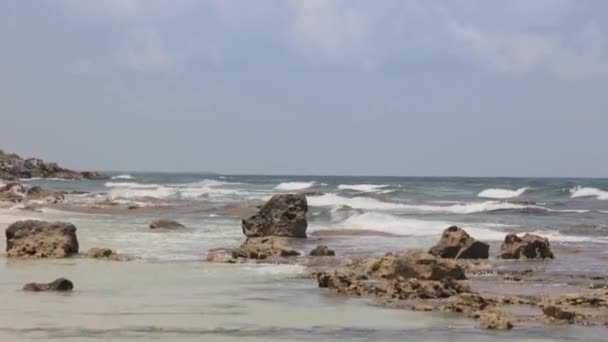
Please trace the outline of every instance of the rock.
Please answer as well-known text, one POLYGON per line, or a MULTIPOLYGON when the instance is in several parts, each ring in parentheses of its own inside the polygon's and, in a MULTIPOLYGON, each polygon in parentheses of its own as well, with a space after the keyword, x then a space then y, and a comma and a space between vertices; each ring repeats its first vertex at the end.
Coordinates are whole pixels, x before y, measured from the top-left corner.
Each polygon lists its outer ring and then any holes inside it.
POLYGON ((479 320, 480 328, 494 330, 510 330, 513 326, 505 314, 496 312, 484 312, 480 314, 479 320))
POLYGON ((457 262, 453 260, 437 258, 431 254, 421 251, 414 250, 403 254, 395 253, 387 253, 383 258, 365 258, 355 261, 355 268, 363 269, 366 274, 388 279, 393 279, 399 277, 407 279, 412 278, 427 280, 442 280, 448 277, 457 280, 461 280, 466 279, 464 270, 457 262))
POLYGON ((335 252, 324 245, 319 245, 321 246, 318 246, 310 252, 310 256, 335 256, 335 252))
POLYGON ((438 257, 457 259, 487 259, 489 256, 489 245, 482 242, 478 241, 471 237, 462 228, 455 226, 445 229, 439 242, 429 250, 429 253, 438 257))
POLYGON ((23 291, 30 291, 34 292, 49 291, 64 292, 73 290, 73 283, 69 280, 65 278, 60 278, 50 283, 28 283, 23 287, 23 291))
POLYGON ((91 248, 87 253, 87 258, 102 259, 114 261, 127 261, 131 259, 127 256, 122 254, 117 253, 111 249, 107 248, 91 248))
POLYGON ((555 258, 550 248, 549 241, 545 238, 536 235, 526 234, 521 238, 514 234, 510 234, 506 236, 504 243, 502 243, 500 252, 498 256, 499 258, 508 259, 536 259, 555 258))
POLYGON ((548 317, 553 318, 551 319, 564 320, 570 321, 572 320, 576 317, 576 313, 569 311, 566 309, 562 307, 551 305, 542 308, 543 313, 548 317))
POLYGON ((242 221, 242 231, 248 237, 283 236, 283 237, 306 238, 307 221, 306 216, 308 209, 306 197, 301 194, 281 194, 274 196, 254 215, 242 221))
POLYGON ((34 220, 27 220, 13 223, 6 230, 6 251, 8 257, 62 258, 78 253, 78 243, 76 235, 76 228, 73 224, 64 222, 50 222, 34 220))
POLYGON ((289 257, 301 255, 301 254, 289 246, 289 241, 287 238, 275 237, 257 237, 255 238, 249 238, 238 248, 233 250, 232 253, 233 258, 240 258, 264 260, 270 257, 289 257))
POLYGON ((349 295, 361 296, 370 295, 382 298, 403 300, 414 299, 435 299, 446 298, 471 290, 468 286, 459 283, 449 278, 439 281, 400 278, 392 280, 374 281, 365 275, 354 272, 346 272, 330 271, 315 274, 320 288, 327 288, 337 293, 349 295))
POLYGON ((168 219, 159 219, 152 221, 149 227, 151 228, 149 229, 174 229, 185 228, 183 225, 176 221, 168 219))

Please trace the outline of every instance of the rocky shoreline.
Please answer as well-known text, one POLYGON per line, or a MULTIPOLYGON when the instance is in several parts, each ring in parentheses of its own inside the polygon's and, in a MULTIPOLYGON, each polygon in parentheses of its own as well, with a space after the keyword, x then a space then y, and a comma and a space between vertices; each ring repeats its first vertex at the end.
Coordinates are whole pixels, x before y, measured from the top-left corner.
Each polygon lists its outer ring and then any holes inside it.
MULTIPOLYGON (((545 269, 553 258, 569 258, 585 251, 569 251, 561 246, 552 246, 546 238, 530 234, 522 235, 508 234, 500 247, 479 241, 457 226, 446 228, 436 244, 428 250, 408 250, 386 251, 378 255, 353 255, 331 245, 349 233, 333 232, 307 235, 307 202, 304 194, 281 194, 273 197, 256 211, 235 208, 233 215, 244 217, 241 228, 245 239, 240 246, 208 250, 206 261, 231 264, 238 263, 279 263, 303 265, 306 269, 304 277, 315 283, 320 289, 336 295, 368 298, 379 305, 417 311, 434 311, 460 313, 478 321, 479 328, 507 330, 515 326, 532 324, 594 326, 608 326, 608 279, 605 275, 572 273, 555 274, 545 269), (549 291, 542 290, 557 284, 567 284, 560 289, 549 291)), ((19 221, 6 228, 7 258, 59 258, 80 256, 75 226, 67 222, 19 221)), ((48 189, 32 189, 14 182, 0 189, 0 201, 28 200, 51 197, 59 200, 46 200, 50 206, 62 201, 60 195, 48 189)), ((107 248, 93 248, 85 254, 89 258, 112 261, 127 261, 132 258, 107 248)), ((178 222, 161 219, 151 222, 150 228, 169 234, 174 230, 189 229, 178 222)), ((37 284, 28 286, 33 291, 53 291, 53 285, 37 284)), ((350 232, 359 236, 372 236, 374 231, 350 232)), ((379 233, 376 235, 389 238, 393 235, 379 233)))
POLYGON ((52 178, 78 180, 84 179, 91 180, 99 180, 108 179, 107 176, 95 171, 76 171, 64 168, 53 162, 49 162, 36 158, 32 158, 22 159, 19 155, 12 153, 6 153, 0 149, 0 179, 13 180, 35 178, 52 178))

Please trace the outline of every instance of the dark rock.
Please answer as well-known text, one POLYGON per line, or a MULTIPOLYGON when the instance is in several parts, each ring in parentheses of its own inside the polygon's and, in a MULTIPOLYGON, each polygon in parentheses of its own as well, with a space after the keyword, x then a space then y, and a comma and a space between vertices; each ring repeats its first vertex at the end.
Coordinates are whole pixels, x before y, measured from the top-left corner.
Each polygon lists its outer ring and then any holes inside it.
POLYGON ((318 246, 310 252, 310 256, 335 256, 335 252, 324 245, 319 245, 321 246, 318 246))
POLYGON ((526 234, 521 238, 514 234, 510 234, 506 236, 504 243, 502 243, 500 252, 498 256, 499 258, 508 259, 536 259, 555 258, 550 248, 548 239, 536 235, 526 234))
POLYGON ((306 216, 308 209, 306 198, 303 194, 282 194, 273 196, 256 214, 242 221, 242 231, 248 237, 283 236, 283 237, 306 238, 307 221, 306 216))
POLYGON ((182 224, 176 221, 168 219, 158 219, 151 222, 151 223, 149 227, 152 229, 174 229, 185 228, 182 224))
POLYGON ((34 220, 27 220, 13 223, 6 230, 6 251, 8 257, 62 258, 78 253, 78 243, 76 235, 76 227, 70 223, 62 222, 49 222, 34 220))
POLYGON ((429 250, 429 253, 438 257, 458 259, 487 259, 489 256, 489 245, 482 242, 478 241, 471 237, 462 228, 455 226, 445 229, 439 242, 429 250))
POLYGON ((60 278, 50 283, 28 283, 23 287, 23 291, 30 291, 35 292, 48 291, 63 292, 72 291, 74 286, 72 282, 65 278, 60 278))

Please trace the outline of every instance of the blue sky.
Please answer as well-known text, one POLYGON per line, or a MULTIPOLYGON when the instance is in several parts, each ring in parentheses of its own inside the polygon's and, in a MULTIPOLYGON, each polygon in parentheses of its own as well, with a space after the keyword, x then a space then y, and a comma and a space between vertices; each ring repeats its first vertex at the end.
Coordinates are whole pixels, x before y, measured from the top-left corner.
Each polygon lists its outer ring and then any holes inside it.
POLYGON ((308 0, 206 1, 114 0, 96 1, 64 0, 8 1, 0 2, 0 119, 0 143, 5 150, 56 160, 73 167, 110 170, 213 171, 224 173, 508 176, 607 176, 606 139, 608 132, 608 2, 600 0, 432 0, 308 0))

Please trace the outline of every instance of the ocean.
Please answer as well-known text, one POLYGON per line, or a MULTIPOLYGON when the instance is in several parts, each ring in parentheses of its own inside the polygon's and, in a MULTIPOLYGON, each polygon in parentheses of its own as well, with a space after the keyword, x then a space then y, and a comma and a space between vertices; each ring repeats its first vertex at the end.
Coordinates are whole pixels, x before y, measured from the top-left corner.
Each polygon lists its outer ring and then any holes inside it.
MULTIPOLYGON (((367 300, 332 295, 318 288, 313 280, 302 278, 303 267, 296 265, 223 265, 204 262, 206 251, 212 248, 237 246, 243 239, 239 217, 225 214, 226 210, 253 207, 262 204, 275 193, 306 192, 309 206, 309 232, 344 229, 378 231, 394 235, 352 236, 332 240, 332 246, 351 254, 382 254, 387 251, 431 247, 448 226, 459 225, 477 239, 490 243, 492 256, 507 233, 534 232, 564 246, 592 249, 606 256, 605 248, 608 244, 608 179, 544 178, 379 177, 321 176, 278 176, 142 173, 111 173, 112 179, 103 181, 70 181, 47 179, 22 180, 28 185, 41 185, 72 192, 67 198, 71 206, 43 208, 39 211, 23 211, 17 206, 0 209, 0 225, 4 227, 17 220, 30 218, 69 221, 76 225, 82 252, 92 247, 108 247, 137 258, 132 262, 112 263, 81 258, 49 261, 0 259, 0 341, 22 340, 133 341, 137 340, 198 341, 311 341, 411 341, 497 341, 517 339, 522 341, 601 340, 604 328, 524 326, 509 332, 490 332, 476 329, 473 321, 454 314, 413 312, 380 307, 367 300), (50 281, 61 276, 70 278, 75 284, 75 292, 66 295, 25 293, 18 291, 25 282, 50 281), (148 227, 149 221, 160 216, 178 220, 189 229, 173 232, 153 232, 148 227), (89 206, 102 200, 118 207, 134 206, 151 209, 131 212, 126 210, 87 212, 78 208, 89 206), (153 208, 170 208, 157 212, 153 208)), ((587 272, 607 274, 608 265, 581 259, 564 263, 558 258, 546 267, 556 272, 587 272)))

